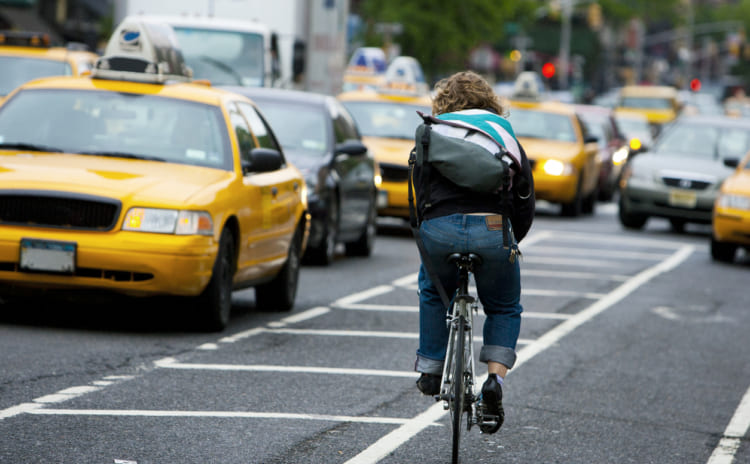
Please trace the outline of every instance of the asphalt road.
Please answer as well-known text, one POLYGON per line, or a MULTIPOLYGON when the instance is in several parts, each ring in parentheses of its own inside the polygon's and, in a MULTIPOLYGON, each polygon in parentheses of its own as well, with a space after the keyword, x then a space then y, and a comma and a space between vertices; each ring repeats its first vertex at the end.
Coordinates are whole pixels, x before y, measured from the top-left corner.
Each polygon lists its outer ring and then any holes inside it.
MULTIPOLYGON (((418 331, 416 281, 419 256, 407 229, 393 222, 383 222, 373 257, 365 259, 339 258, 329 267, 303 267, 296 308, 287 314, 256 311, 252 290, 235 293, 233 316, 229 327, 222 335, 194 332, 177 303, 121 299, 116 302, 65 304, 49 301, 0 309, 0 463, 347 463, 442 463, 450 461, 450 425, 441 405, 415 390, 413 366, 418 331)), ((672 234, 666 221, 652 220, 642 232, 626 232, 618 225, 612 204, 602 206, 594 216, 568 219, 542 207, 529 236, 521 243, 524 311, 518 363, 506 379, 505 396, 506 423, 496 435, 483 435, 475 428, 464 434, 462 463, 750 463, 750 361, 750 300, 747 296, 750 257, 731 265, 711 262, 707 226, 689 226, 684 234, 672 234)))

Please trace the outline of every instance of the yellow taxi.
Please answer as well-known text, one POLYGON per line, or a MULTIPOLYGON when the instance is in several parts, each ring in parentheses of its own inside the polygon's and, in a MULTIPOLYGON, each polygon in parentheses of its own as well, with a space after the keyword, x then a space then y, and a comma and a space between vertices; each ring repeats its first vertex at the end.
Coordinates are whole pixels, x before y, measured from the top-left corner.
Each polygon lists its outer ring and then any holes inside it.
POLYGON ((63 47, 51 47, 48 34, 7 31, 0 31, 0 101, 14 89, 24 83, 37 78, 50 76, 81 75, 91 70, 98 57, 94 52, 63 47))
POLYGON ((379 168, 379 175, 376 181, 378 188, 378 216, 409 218, 408 187, 408 162, 409 154, 414 145, 415 130, 421 121, 417 111, 427 114, 431 113, 431 99, 429 94, 415 92, 399 83, 389 88, 371 89, 341 93, 338 97, 354 118, 363 137, 363 141, 374 155, 379 168))
POLYGON ((621 88, 615 109, 616 114, 636 113, 644 115, 652 127, 658 132, 663 125, 675 119, 678 115, 681 109, 678 92, 676 88, 670 86, 650 85, 631 85, 621 88))
POLYGON ((589 134, 571 105, 550 101, 541 101, 534 99, 511 99, 508 118, 518 139, 525 151, 532 167, 536 198, 561 205, 561 214, 567 216, 577 216, 583 213, 593 213, 597 200, 601 161, 598 155, 597 139, 589 134))
POLYGON ((257 306, 269 310, 290 311, 295 300, 300 262, 309 232, 305 181, 299 170, 286 161, 273 133, 250 98, 191 81, 189 71, 175 49, 171 29, 133 22, 120 24, 91 76, 44 78, 23 85, 10 94, 0 108, 0 298, 75 291, 101 291, 137 296, 173 295, 208 330, 222 330, 230 319, 232 290, 255 287, 257 306))
POLYGON ((711 255, 714 260, 725 262, 733 262, 737 249, 741 247, 750 250, 750 153, 748 153, 736 168, 735 172, 723 182, 714 205, 712 217, 711 255))

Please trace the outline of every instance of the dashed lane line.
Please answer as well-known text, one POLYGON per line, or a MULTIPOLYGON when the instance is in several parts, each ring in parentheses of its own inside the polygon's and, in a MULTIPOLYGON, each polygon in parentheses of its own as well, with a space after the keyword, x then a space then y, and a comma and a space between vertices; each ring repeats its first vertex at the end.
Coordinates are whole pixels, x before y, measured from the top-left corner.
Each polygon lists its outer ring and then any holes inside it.
POLYGON ((750 388, 748 388, 740 402, 732 418, 726 428, 721 439, 706 464, 732 464, 739 449, 742 441, 750 428, 750 388))

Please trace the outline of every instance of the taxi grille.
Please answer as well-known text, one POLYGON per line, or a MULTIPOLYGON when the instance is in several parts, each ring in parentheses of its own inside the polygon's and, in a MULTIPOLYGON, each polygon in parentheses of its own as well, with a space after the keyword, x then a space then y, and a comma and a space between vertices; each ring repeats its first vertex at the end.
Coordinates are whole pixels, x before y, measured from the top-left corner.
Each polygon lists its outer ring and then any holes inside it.
POLYGON ((394 164, 381 163, 380 168, 382 179, 383 181, 394 182, 404 182, 408 180, 409 174, 408 167, 394 164))
POLYGON ((95 196, 44 191, 0 191, 0 224, 21 225, 29 227, 47 227, 80 230, 103 231, 111 230, 116 224, 122 204, 117 200, 95 196))

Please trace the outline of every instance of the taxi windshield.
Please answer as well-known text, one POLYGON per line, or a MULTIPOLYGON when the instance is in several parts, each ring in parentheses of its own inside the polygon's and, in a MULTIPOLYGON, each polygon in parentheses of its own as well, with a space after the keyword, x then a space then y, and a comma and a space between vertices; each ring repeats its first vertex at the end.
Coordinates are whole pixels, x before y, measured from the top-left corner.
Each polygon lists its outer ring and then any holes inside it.
POLYGON ((627 108, 649 109, 660 110, 669 110, 673 109, 672 101, 667 98, 641 97, 623 97, 619 105, 620 107, 627 108))
POLYGON ((326 122, 326 114, 320 109, 314 106, 291 102, 275 100, 265 100, 261 98, 253 97, 257 104, 261 106, 264 117, 268 120, 285 152, 293 156, 297 155, 304 156, 321 157, 326 153, 328 128, 326 122))
POLYGON ((574 142, 578 139, 570 117, 564 114, 560 114, 541 111, 512 108, 508 119, 511 123, 516 137, 524 137, 544 139, 568 142, 574 142))
POLYGON ((422 122, 417 111, 427 114, 431 114, 431 108, 427 106, 392 102, 367 102, 343 101, 344 106, 351 112, 363 136, 413 140, 417 126, 422 122))
POLYGON ((215 85, 264 86, 264 64, 263 35, 256 33, 239 31, 217 30, 179 26, 173 26, 174 30, 186 63, 193 71, 193 76, 198 79, 208 79, 215 85))
POLYGON ((29 57, 13 56, 0 56, 0 92, 0 96, 6 95, 19 86, 31 80, 43 77, 67 75, 72 75, 72 70, 70 66, 67 62, 29 57))
POLYGON ((0 108, 0 148, 12 148, 36 151, 57 151, 104 156, 153 160, 231 170, 233 165, 227 130, 219 108, 199 103, 156 96, 99 91, 60 89, 32 89, 20 91, 0 108))
POLYGON ((741 158, 750 148, 750 133, 745 128, 712 126, 703 124, 678 124, 670 128, 658 141, 654 149, 655 154, 663 153, 678 154, 682 157, 689 158, 708 159, 741 158))

